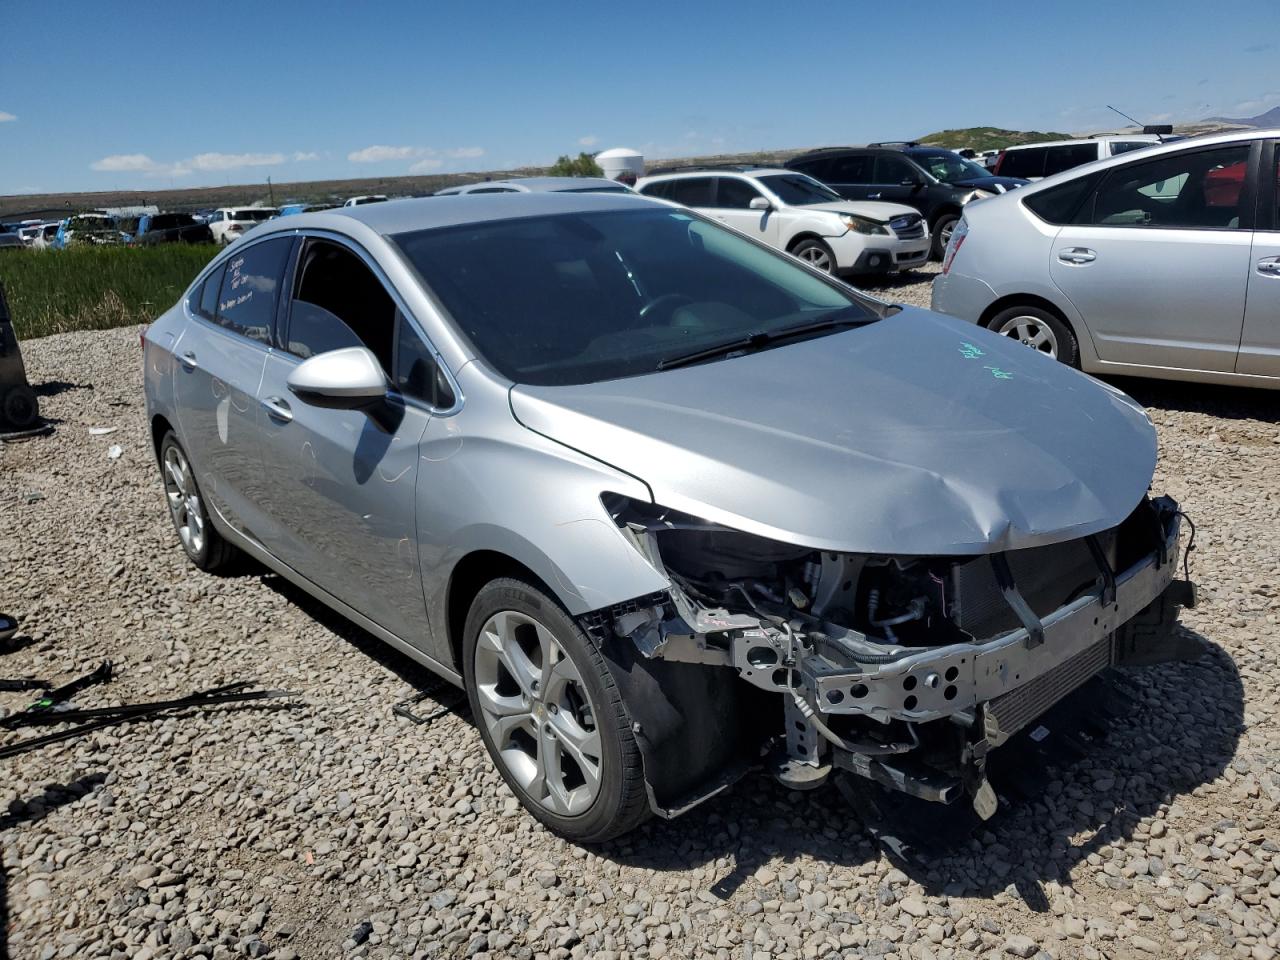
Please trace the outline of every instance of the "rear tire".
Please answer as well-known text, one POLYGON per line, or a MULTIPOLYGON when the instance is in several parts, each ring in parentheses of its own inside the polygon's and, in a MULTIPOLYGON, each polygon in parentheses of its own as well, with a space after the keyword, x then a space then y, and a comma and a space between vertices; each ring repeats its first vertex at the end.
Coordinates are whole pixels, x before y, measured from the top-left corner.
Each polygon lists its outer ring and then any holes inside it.
POLYGON ((804 261, 813 267, 826 273, 834 275, 837 269, 835 256, 829 245, 819 239, 807 238, 794 245, 789 252, 794 256, 804 261))
POLYGON ((1042 307, 1028 304, 1012 306, 1001 311, 991 318, 987 325, 993 331, 1017 340, 1027 346, 1073 367, 1079 368, 1079 353, 1077 341, 1071 329, 1058 315, 1042 307))
POLYGON ((166 500, 174 526, 185 553, 197 568, 212 573, 226 569, 240 552, 222 537, 213 525, 187 456, 172 430, 163 436, 159 453, 166 500))
POLYGON ((603 657, 561 605, 536 587, 519 579, 501 578, 483 586, 472 603, 464 630, 463 668, 466 690, 476 725, 493 762, 511 790, 530 813, 552 831, 578 844, 599 843, 633 830, 649 816, 642 762, 629 714, 603 657))

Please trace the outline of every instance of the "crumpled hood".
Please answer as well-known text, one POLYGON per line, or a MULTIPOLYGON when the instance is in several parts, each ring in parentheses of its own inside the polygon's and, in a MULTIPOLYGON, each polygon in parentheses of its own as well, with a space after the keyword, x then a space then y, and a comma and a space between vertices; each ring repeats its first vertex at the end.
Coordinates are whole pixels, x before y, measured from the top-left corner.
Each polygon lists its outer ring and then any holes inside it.
POLYGON ((1123 521, 1147 491, 1156 461, 1156 432, 1141 408, 1120 392, 1012 341, 953 318, 910 307, 879 323, 740 357, 605 383, 566 387, 515 386, 509 395, 513 413, 525 426, 646 481, 657 503, 741 530, 803 546, 841 552, 969 555, 1042 545, 1102 531, 1123 521))
POLYGON ((816 204, 806 205, 800 208, 808 212, 824 212, 836 214, 851 214, 885 223, 895 218, 906 215, 919 216, 919 211, 912 207, 902 204, 877 201, 832 201, 816 204))

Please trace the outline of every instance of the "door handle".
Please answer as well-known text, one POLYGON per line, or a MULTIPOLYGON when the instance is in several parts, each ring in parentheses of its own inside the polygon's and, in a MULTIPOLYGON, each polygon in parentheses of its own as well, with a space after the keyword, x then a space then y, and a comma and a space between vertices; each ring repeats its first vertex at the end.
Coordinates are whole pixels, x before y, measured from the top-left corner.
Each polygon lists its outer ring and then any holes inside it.
POLYGON ((265 398, 261 402, 262 406, 267 410, 269 416, 284 423, 292 422, 293 414, 289 405, 284 399, 278 396, 273 396, 265 398))
POLYGON ((1096 253, 1090 249, 1081 247, 1074 247, 1070 248, 1065 248, 1059 251, 1058 256, 1059 260, 1066 263, 1079 265, 1094 261, 1096 258, 1096 253))
POLYGON ((188 371, 198 369, 198 365, 195 353, 189 350, 180 355, 179 359, 184 368, 188 371))
POLYGON ((1261 260, 1257 263, 1257 269, 1259 273, 1280 277, 1280 257, 1274 257, 1261 260))

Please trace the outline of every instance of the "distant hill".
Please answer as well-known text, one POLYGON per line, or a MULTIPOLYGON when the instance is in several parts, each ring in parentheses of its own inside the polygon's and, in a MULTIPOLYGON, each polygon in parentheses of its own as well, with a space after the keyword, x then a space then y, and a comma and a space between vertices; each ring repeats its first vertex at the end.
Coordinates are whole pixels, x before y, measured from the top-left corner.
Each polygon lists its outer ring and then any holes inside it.
POLYGON ((1018 131, 992 127, 974 127, 944 130, 918 138, 920 143, 952 149, 968 147, 979 151, 1001 149, 1012 145, 1056 140, 1071 139, 1069 134, 1054 132, 1026 131, 1018 131))
POLYGON ((1218 117, 1208 118, 1208 121, 1220 122, 1228 124, 1260 128, 1280 127, 1280 104, 1261 114, 1247 118, 1232 118, 1218 117))

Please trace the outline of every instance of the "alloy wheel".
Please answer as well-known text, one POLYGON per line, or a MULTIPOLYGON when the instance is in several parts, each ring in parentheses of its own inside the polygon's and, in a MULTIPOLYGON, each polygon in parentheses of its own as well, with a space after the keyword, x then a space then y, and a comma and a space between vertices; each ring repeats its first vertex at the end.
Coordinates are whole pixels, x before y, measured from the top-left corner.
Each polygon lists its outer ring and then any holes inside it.
POLYGON ((193 556, 199 555, 203 549, 205 541, 205 516, 202 503, 192 475, 189 463, 181 449, 174 444, 166 448, 164 455, 164 480, 166 496, 174 523, 185 549, 193 556))
POLYGON ((825 250, 816 245, 805 248, 798 253, 799 257, 814 267, 828 273, 831 272, 832 266, 831 259, 825 250))
POLYGON ((482 719, 496 752, 508 772, 534 802, 559 815, 574 816, 589 810, 600 790, 602 761, 601 738, 595 720, 597 715, 580 672, 550 630, 526 614, 506 609, 491 616, 479 632, 474 655, 474 681, 482 719))
POLYGON ((1058 357, 1059 347, 1055 333, 1044 320, 1038 317, 1026 315, 1013 316, 999 327, 997 332, 1016 340, 1028 347, 1055 359, 1058 357))

